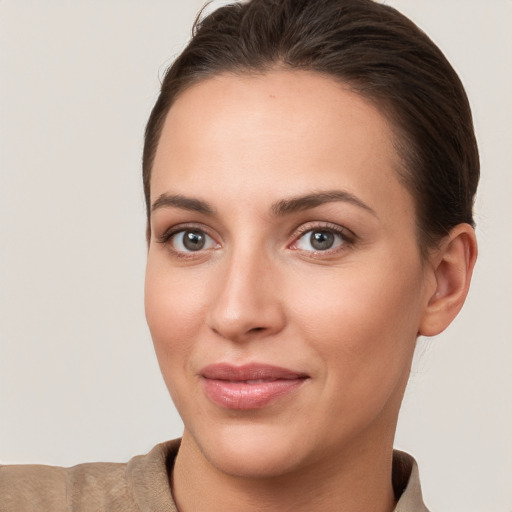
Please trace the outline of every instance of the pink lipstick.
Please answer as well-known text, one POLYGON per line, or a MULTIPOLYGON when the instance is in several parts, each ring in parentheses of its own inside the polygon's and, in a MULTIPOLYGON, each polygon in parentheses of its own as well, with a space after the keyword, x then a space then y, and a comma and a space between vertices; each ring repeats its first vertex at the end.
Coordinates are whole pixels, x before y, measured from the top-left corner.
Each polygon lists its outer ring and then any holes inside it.
POLYGON ((203 378, 206 395, 215 404, 228 409, 248 410, 262 408, 277 399, 292 392, 304 383, 308 376, 303 373, 270 365, 254 363, 241 366, 236 366, 225 363, 221 363, 204 367, 200 373, 203 378))

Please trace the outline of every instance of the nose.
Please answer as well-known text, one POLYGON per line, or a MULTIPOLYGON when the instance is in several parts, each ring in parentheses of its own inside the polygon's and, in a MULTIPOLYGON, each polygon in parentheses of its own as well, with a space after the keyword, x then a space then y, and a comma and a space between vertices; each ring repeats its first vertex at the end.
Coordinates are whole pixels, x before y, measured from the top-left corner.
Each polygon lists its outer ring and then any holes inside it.
POLYGON ((248 253, 245 257, 239 253, 232 255, 229 261, 223 262, 225 266, 217 277, 214 298, 210 306, 207 321, 210 329, 223 338, 236 342, 243 342, 254 338, 274 335, 281 331, 285 325, 286 321, 276 281, 276 271, 272 266, 271 262, 261 254, 248 253))

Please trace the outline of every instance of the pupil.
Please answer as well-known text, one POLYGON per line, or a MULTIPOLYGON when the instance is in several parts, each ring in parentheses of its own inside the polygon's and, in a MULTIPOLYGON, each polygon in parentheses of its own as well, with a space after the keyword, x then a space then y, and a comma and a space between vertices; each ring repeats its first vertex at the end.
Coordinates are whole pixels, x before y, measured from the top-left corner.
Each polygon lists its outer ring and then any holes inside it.
POLYGON ((205 238, 203 234, 199 232, 193 231, 187 231, 184 235, 183 240, 183 244, 188 250, 195 251, 199 250, 203 248, 205 244, 205 238))
POLYGON ((324 231, 316 231, 311 234, 310 241, 313 248, 317 250, 326 250, 332 247, 334 243, 334 237, 333 233, 328 232, 324 231))

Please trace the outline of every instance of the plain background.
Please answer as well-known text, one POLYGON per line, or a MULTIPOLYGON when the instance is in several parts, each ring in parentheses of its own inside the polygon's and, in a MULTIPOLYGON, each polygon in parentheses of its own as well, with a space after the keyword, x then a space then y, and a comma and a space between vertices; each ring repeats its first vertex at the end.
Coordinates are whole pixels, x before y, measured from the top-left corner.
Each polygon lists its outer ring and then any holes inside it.
MULTIPOLYGON (((143 287, 145 256, 144 211, 140 169, 143 130, 165 68, 184 45, 202 0, 94 0, 0 0, 0 461, 4 463, 39 463, 67 465, 96 460, 122 461, 149 450, 155 443, 181 435, 182 427, 159 373, 143 311, 143 287)), ((473 109, 481 153, 482 180, 476 207, 480 255, 470 296, 459 318, 441 337, 420 341, 397 432, 396 446, 413 453, 419 462, 425 500, 432 509, 447 512, 510 512, 512 508, 512 345, 511 341, 512 291, 511 177, 512 151, 512 2, 508 0, 388 0, 421 26, 443 50, 464 81, 473 109)))

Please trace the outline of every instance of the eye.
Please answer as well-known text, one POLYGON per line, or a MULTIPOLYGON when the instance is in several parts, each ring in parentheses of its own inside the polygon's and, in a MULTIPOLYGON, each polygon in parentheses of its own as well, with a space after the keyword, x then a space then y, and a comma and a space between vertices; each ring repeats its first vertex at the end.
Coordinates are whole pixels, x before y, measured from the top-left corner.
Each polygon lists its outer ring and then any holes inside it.
POLYGON ((173 249, 178 252, 195 252, 203 250, 215 248, 217 244, 213 239, 203 231, 195 229, 190 229, 186 230, 182 230, 174 233, 169 239, 169 241, 173 249))
POLYGON ((292 248, 307 251, 326 251, 338 248, 349 241, 344 238, 343 233, 330 229, 310 229, 302 234, 294 244, 292 248))

